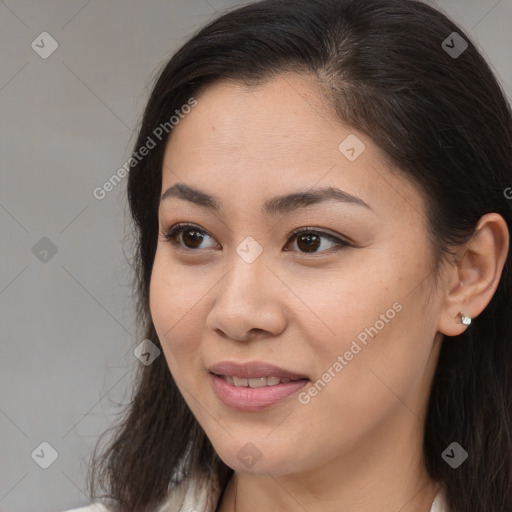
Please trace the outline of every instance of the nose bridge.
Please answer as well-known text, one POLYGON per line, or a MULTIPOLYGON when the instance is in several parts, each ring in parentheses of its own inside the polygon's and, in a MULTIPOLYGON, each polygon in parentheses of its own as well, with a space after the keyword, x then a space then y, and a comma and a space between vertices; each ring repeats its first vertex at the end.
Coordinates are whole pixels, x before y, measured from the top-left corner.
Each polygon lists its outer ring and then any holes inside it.
MULTIPOLYGON (((229 262, 230 270, 224 280, 224 285, 221 287, 223 295, 227 294, 228 298, 233 293, 237 295, 242 294, 245 302, 257 299, 257 295, 260 293, 259 286, 262 282, 262 277, 265 272, 266 266, 266 261, 263 248, 253 237, 246 237, 236 248, 229 262)), ((240 296, 236 298, 240 301, 240 296)))
POLYGON ((254 239, 250 240, 245 239, 236 249, 229 261, 229 268, 218 288, 213 305, 207 320, 208 327, 212 330, 220 330, 230 337, 241 340, 246 338, 251 330, 266 331, 275 334, 283 327, 284 316, 278 303, 275 293, 270 291, 267 264, 263 249, 254 239))

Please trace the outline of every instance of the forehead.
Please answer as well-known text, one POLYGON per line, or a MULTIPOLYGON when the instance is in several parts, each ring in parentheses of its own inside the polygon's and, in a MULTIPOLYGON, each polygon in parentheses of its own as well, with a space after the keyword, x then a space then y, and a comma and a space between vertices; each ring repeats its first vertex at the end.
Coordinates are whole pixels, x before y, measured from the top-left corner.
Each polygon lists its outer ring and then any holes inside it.
POLYGON ((322 142, 326 150, 332 143, 325 129, 329 126, 333 129, 339 123, 327 100, 322 96, 318 83, 311 77, 307 75, 284 74, 271 79, 260 85, 249 86, 239 82, 223 80, 206 87, 197 98, 198 104, 190 114, 173 130, 172 137, 182 142, 181 133, 185 125, 192 131, 197 144, 215 146, 220 152, 226 149, 259 151, 258 157, 279 157, 283 150, 301 152, 309 150, 307 142, 322 142))
POLYGON ((252 197, 259 196, 259 204, 267 197, 317 186, 335 186, 362 198, 368 203, 373 203, 376 211, 395 210, 404 202, 404 198, 418 193, 410 182, 402 176, 391 172, 381 150, 365 135, 356 131, 339 119, 314 78, 309 76, 289 74, 278 76, 261 85, 249 86, 239 82, 219 81, 205 88, 197 98, 197 106, 176 125, 171 133, 164 157, 162 191, 178 182, 186 182, 217 195, 244 198, 250 203, 252 197))

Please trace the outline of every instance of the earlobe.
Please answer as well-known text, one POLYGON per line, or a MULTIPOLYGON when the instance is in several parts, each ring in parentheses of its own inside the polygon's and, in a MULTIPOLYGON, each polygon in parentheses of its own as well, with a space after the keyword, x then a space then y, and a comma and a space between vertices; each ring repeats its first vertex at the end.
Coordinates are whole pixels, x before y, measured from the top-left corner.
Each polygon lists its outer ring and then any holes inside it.
POLYGON ((460 313, 456 316, 459 318, 461 324, 468 326, 470 325, 472 320, 471 317, 470 317, 466 315, 462 312, 458 312, 460 313))
POLYGON ((444 305, 439 320, 438 331, 448 336, 457 336, 466 330, 471 323, 472 319, 476 318, 490 302, 498 286, 507 257, 509 246, 509 232, 505 220, 498 213, 491 213, 483 216, 480 220, 471 239, 459 249, 457 261, 449 270, 448 283, 446 288, 444 305))
POLYGON ((461 334, 469 327, 472 322, 473 318, 468 312, 469 307, 459 301, 458 303, 453 303, 443 309, 439 322, 438 331, 447 336, 457 336, 461 334), (458 312, 454 313, 458 306, 458 312))

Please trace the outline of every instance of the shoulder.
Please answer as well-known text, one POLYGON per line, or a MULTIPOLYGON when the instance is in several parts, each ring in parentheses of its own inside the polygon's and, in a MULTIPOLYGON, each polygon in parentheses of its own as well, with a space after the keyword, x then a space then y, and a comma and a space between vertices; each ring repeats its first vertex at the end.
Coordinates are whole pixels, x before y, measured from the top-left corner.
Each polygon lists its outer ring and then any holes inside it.
POLYGON ((109 510, 106 506, 99 502, 95 502, 78 508, 69 509, 62 512, 109 512, 109 510))
MULTIPOLYGON (((217 503, 221 493, 216 478, 209 479, 202 477, 196 476, 182 480, 171 491, 168 496, 155 512, 214 512, 217 507, 217 503)), ((99 502, 94 502, 85 506, 66 510, 61 512, 110 512, 109 508, 99 502)))
POLYGON ((208 478, 204 476, 195 475, 184 479, 180 482, 171 490, 167 499, 156 512, 213 512, 216 510, 218 501, 221 494, 217 478, 213 477, 208 478))
POLYGON ((448 505, 447 494, 445 486, 443 485, 436 496, 432 505, 430 512, 450 512, 448 505))

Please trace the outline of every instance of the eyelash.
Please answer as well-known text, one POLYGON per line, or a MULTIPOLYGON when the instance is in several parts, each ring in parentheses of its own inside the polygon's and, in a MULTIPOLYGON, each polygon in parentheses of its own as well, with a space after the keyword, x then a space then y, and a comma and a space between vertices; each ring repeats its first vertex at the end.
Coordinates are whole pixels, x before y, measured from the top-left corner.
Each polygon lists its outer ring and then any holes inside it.
MULTIPOLYGON (((340 251, 348 247, 354 247, 356 246, 348 242, 323 231, 307 227, 303 227, 295 230, 289 235, 286 244, 287 245, 297 236, 303 233, 311 233, 323 236, 324 237, 337 244, 337 246, 323 251, 309 253, 298 251, 302 254, 314 257, 329 251, 336 252, 340 251)), ((177 236, 188 229, 194 230, 207 235, 214 239, 208 232, 194 225, 185 223, 178 223, 160 234, 164 239, 179 250, 189 252, 196 252, 200 250, 180 246, 178 241, 176 240, 177 236)))

